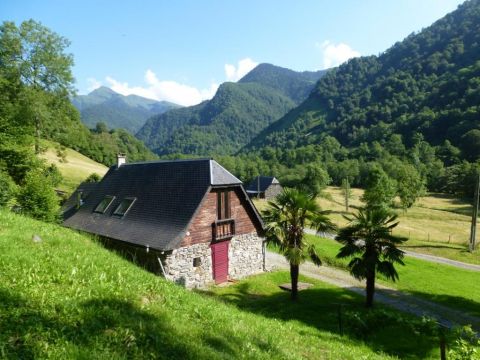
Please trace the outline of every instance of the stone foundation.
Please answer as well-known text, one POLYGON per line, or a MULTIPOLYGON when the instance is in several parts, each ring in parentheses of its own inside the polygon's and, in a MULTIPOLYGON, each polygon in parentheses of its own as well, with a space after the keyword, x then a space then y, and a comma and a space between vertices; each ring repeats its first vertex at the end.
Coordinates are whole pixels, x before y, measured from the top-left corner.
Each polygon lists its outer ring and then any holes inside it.
MULTIPOLYGON (((214 283, 210 243, 202 243, 176 249, 164 257, 162 262, 168 279, 173 281, 188 288, 202 288, 214 283)), ((261 273, 264 267, 263 258, 263 239, 258 237, 256 233, 248 234, 234 236, 230 241, 229 250, 229 279, 240 279, 253 274, 261 273)))
POLYGON ((164 265, 167 278, 175 282, 188 288, 198 288, 203 287, 213 282, 212 260, 211 255, 210 244, 197 244, 173 250, 171 254, 167 255, 164 261, 164 265), (198 263, 194 264, 194 259, 200 259, 196 262, 198 263))
POLYGON ((229 277, 232 279, 240 279, 253 274, 261 273, 264 269, 263 242, 263 238, 259 237, 255 232, 250 234, 238 235, 233 237, 230 242, 229 251, 229 277))

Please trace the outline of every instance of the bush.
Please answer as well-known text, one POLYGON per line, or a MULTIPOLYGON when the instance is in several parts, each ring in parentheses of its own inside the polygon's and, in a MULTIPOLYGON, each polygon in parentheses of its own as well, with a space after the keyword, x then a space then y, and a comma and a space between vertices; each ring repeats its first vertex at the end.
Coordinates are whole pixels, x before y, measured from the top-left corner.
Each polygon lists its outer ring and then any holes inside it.
POLYGON ((98 182, 100 181, 102 177, 99 174, 95 173, 91 173, 85 180, 85 182, 89 183, 93 183, 98 182))
POLYGON ((477 334, 472 330, 471 326, 466 326, 459 328, 455 329, 454 336, 455 336, 455 340, 448 353, 449 359, 456 360, 480 360, 480 341, 477 334))
POLYGON ((6 172, 0 171, 0 207, 5 207, 5 206, 9 207, 13 205, 16 192, 16 186, 13 180, 6 172))
POLYGON ((37 219, 50 222, 58 221, 59 217, 59 200, 54 190, 50 179, 40 172, 35 171, 31 171, 26 177, 24 186, 21 188, 17 197, 18 204, 22 213, 37 219))

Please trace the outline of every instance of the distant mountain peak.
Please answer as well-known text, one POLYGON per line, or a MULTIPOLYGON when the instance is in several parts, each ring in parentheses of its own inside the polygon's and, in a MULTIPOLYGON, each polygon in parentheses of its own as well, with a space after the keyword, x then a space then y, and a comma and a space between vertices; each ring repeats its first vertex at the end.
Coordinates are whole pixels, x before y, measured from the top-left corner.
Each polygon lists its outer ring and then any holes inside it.
POLYGON ((101 96, 110 95, 108 96, 115 95, 121 95, 110 88, 105 86, 100 86, 100 87, 95 89, 88 94, 89 95, 94 95, 101 96))
POLYGON ((133 134, 138 131, 149 117, 165 112, 171 109, 180 107, 179 105, 168 102, 161 102, 136 95, 132 95, 124 96, 105 86, 101 86, 91 92, 87 95, 81 95, 72 99, 72 103, 80 111, 82 121, 89 127, 93 129, 98 122, 104 122, 111 129, 122 128, 129 131, 133 134))

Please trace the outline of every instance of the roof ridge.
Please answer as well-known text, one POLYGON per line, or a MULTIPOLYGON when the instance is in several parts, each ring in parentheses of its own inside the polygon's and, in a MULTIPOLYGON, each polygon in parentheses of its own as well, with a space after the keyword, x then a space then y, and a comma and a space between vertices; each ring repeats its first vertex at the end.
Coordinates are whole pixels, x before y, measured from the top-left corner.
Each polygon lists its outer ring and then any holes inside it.
POLYGON ((212 160, 211 158, 192 158, 188 159, 176 159, 158 160, 154 160, 135 162, 122 164, 122 168, 124 166, 138 165, 147 164, 158 164, 165 163, 186 162, 207 161, 212 160))

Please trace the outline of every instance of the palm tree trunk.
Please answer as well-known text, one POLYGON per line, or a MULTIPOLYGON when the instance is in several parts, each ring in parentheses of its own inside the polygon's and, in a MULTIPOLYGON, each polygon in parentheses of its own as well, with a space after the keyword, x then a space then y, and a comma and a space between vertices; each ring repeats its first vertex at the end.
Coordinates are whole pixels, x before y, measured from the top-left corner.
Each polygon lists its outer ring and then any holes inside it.
POLYGON ((295 301, 296 299, 297 301, 298 293, 298 285, 299 269, 299 265, 290 264, 291 287, 291 299, 295 301))
POLYGON ((371 308, 373 306, 373 302, 375 289, 375 274, 368 274, 366 278, 366 306, 367 308, 371 308))

